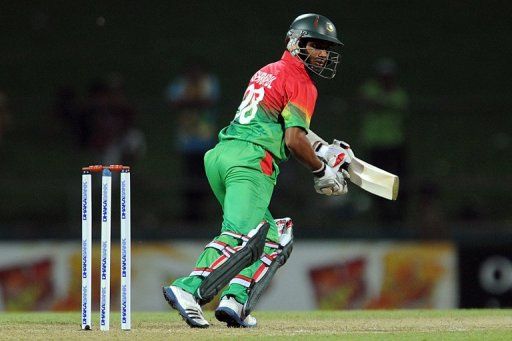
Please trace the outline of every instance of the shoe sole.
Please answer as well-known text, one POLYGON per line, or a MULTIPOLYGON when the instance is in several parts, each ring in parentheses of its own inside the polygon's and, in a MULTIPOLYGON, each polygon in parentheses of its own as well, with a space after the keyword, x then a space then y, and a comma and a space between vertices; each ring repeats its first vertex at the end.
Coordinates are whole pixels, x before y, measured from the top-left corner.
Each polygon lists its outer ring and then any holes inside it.
POLYGON ((184 309, 179 304, 176 297, 170 288, 167 291, 166 287, 162 287, 164 297, 170 306, 174 309, 178 311, 181 316, 185 321, 191 328, 207 328, 210 326, 208 325, 202 325, 197 323, 188 317, 188 315, 184 309))
POLYGON ((228 328, 241 328, 239 327, 245 328, 250 327, 249 325, 245 324, 233 310, 229 308, 225 307, 222 307, 215 310, 215 317, 220 321, 226 323, 228 328))

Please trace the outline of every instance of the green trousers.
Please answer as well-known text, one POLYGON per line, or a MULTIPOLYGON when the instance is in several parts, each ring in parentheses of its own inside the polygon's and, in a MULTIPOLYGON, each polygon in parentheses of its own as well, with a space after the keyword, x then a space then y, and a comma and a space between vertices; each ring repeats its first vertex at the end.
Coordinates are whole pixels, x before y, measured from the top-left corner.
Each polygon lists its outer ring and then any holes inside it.
MULTIPOLYGON (((208 180, 213 191, 223 210, 223 219, 221 232, 229 231, 239 234, 246 235, 262 221, 266 220, 271 225, 266 240, 273 242, 278 241, 277 227, 268 208, 276 181, 279 170, 269 153, 259 146, 246 141, 236 140, 221 141, 217 146, 205 154, 205 168, 208 180)), ((192 275, 175 280, 173 284, 192 294, 196 293, 204 278, 198 275, 192 275)), ((233 282, 222 292, 222 296, 230 295, 242 304, 246 302, 248 297, 247 287, 233 282)), ((206 248, 199 257, 196 263, 196 268, 209 268, 221 254, 216 248, 206 248)), ((238 274, 246 278, 252 278, 262 262, 258 260, 244 269, 238 274)), ((231 236, 222 234, 214 238, 233 247, 241 245, 241 240, 231 236)), ((264 253, 271 254, 274 250, 265 246, 264 253)))

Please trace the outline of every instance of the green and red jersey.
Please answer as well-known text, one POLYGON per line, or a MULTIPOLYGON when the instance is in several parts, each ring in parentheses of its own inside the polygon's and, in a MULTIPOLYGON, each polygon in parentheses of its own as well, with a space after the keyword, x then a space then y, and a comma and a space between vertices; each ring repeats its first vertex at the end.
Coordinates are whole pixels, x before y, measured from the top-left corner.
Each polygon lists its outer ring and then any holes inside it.
POLYGON ((266 150, 271 153, 277 162, 287 160, 289 153, 284 142, 284 133, 286 128, 293 127, 300 127, 308 130, 314 110, 317 97, 317 89, 305 68, 303 63, 286 50, 281 59, 262 68, 252 77, 246 90, 242 101, 232 122, 219 132, 219 141, 232 139, 245 140, 261 146, 266 150))

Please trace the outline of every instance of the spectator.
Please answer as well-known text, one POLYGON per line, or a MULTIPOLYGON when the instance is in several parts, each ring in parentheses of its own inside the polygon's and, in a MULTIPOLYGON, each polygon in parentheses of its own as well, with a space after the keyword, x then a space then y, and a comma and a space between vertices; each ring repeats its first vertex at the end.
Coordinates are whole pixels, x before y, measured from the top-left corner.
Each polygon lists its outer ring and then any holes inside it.
POLYGON ((133 106, 130 104, 125 91, 125 85, 123 77, 119 74, 114 73, 108 76, 109 102, 113 120, 116 124, 111 126, 112 129, 111 133, 112 137, 110 142, 106 148, 103 155, 103 162, 106 164, 122 164, 133 165, 146 154, 146 139, 144 134, 136 125, 135 119, 137 113, 133 106))
POLYGON ((83 119, 87 122, 92 122, 92 131, 91 135, 90 146, 101 152, 101 162, 104 164, 125 164, 132 165, 141 157, 145 154, 146 144, 144 135, 134 124, 136 112, 128 102, 124 90, 124 84, 122 80, 119 76, 111 77, 110 82, 98 81, 93 82, 89 90, 89 96, 84 111, 83 119))
POLYGON ((448 226, 446 224, 446 218, 442 206, 440 195, 440 189, 438 185, 429 181, 427 181, 420 186, 419 193, 418 212, 417 210, 418 218, 419 237, 426 239, 442 239, 449 236, 448 226))
POLYGON ((7 95, 4 91, 0 90, 0 146, 2 143, 3 137, 10 123, 10 111, 8 105, 8 99, 7 95))
POLYGON ((200 210, 201 205, 197 205, 209 192, 209 187, 205 179, 203 159, 204 153, 216 143, 216 128, 215 124, 216 108, 218 102, 220 89, 217 77, 207 71, 202 63, 196 62, 186 66, 182 73, 172 80, 166 89, 165 96, 167 103, 178 123, 176 134, 176 148, 181 157, 183 164, 182 169, 185 182, 183 195, 184 201, 184 219, 190 221, 196 221, 205 216, 200 210))
MULTIPOLYGON (((396 74, 396 65, 393 60, 384 58, 377 61, 374 67, 375 71, 375 76, 369 79, 362 84, 359 95, 362 112, 361 131, 360 131, 362 151, 368 161, 388 171, 399 175, 402 181, 406 179, 406 168, 405 123, 409 102, 407 92, 397 83, 396 74)), ((403 219, 403 209, 398 205, 380 200, 376 200, 379 218, 385 222, 390 222, 403 219)), ((403 202, 405 195, 403 185, 399 197, 403 202)))
POLYGON ((57 92, 55 102, 53 108, 53 113, 56 119, 64 125, 68 129, 71 134, 76 146, 80 149, 84 149, 87 145, 90 135, 90 127, 84 118, 80 109, 80 105, 77 94, 74 88, 70 86, 62 86, 57 92))

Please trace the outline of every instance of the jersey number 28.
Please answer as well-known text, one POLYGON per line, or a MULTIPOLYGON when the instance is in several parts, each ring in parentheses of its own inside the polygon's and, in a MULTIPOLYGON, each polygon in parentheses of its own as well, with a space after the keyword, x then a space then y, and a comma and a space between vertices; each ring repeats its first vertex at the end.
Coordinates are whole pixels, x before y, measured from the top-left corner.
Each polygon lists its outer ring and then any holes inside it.
POLYGON ((236 121, 238 118, 239 123, 244 124, 249 124, 251 120, 255 117, 257 110, 258 103, 264 98, 264 87, 259 88, 255 88, 254 84, 250 84, 245 92, 244 97, 239 107, 235 116, 236 121))

